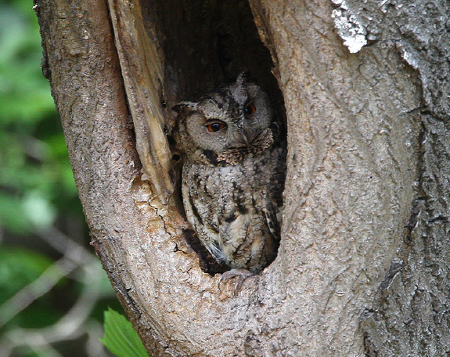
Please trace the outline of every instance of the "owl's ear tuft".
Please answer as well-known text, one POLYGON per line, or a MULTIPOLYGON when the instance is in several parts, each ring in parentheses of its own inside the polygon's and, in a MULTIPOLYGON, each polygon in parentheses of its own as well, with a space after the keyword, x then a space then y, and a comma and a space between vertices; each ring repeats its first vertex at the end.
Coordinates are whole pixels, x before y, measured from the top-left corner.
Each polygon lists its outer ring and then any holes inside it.
POLYGON ((237 78, 236 81, 238 85, 242 85, 244 83, 249 82, 251 76, 251 72, 249 71, 244 71, 240 73, 237 78))
POLYGON ((173 110, 178 113, 181 113, 184 109, 188 109, 193 110, 197 109, 197 107, 198 103, 194 102, 184 101, 186 102, 181 102, 173 107, 172 110, 173 110))

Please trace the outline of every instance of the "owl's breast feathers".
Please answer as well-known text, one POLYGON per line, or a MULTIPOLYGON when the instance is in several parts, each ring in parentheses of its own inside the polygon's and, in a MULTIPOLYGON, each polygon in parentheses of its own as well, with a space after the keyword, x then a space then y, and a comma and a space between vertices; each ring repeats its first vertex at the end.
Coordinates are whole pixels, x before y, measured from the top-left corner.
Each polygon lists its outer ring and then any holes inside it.
MULTIPOLYGON (((233 268, 244 268, 253 272, 259 272, 275 258, 280 237, 280 226, 277 217, 282 206, 282 195, 284 176, 285 148, 282 146, 266 151, 264 155, 250 156, 234 165, 207 165, 199 163, 188 165, 183 168, 183 199, 188 219, 198 235, 200 240, 218 262, 222 262, 233 268)), ((266 145, 270 146, 274 140, 265 141, 266 145)))

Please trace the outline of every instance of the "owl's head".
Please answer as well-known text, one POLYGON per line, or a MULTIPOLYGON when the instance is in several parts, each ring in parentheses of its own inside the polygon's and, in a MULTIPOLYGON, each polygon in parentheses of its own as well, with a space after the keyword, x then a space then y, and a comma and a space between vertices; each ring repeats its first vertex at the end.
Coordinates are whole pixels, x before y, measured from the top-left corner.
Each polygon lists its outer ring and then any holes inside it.
POLYGON ((274 118, 274 113, 266 93, 257 85, 248 81, 246 72, 242 72, 237 78, 236 82, 219 88, 208 95, 203 97, 197 102, 182 102, 173 109, 179 113, 179 134, 181 147, 188 153, 198 149, 207 150, 219 155, 229 150, 244 149, 253 146, 270 126, 274 118))

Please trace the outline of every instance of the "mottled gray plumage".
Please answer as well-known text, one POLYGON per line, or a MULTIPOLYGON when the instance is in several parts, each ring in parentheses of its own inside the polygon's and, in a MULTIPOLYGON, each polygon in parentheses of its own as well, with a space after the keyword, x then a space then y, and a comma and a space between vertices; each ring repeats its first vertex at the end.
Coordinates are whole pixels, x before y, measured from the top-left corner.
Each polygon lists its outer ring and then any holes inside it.
POLYGON ((182 195, 187 218, 203 244, 218 262, 227 264, 231 269, 245 269, 256 274, 273 261, 276 256, 280 234, 278 215, 282 204, 282 193, 285 175, 285 160, 286 150, 285 141, 280 138, 279 127, 267 95, 256 85, 247 81, 245 72, 238 77, 236 82, 220 88, 196 102, 183 102, 174 108, 179 114, 178 142, 185 154, 185 160, 182 172, 182 195))

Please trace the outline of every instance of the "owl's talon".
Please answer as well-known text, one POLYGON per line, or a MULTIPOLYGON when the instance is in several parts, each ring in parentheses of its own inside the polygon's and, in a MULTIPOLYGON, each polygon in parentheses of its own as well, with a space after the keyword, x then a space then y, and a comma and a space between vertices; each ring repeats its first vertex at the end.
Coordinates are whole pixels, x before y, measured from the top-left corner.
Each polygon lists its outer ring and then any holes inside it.
POLYGON ((237 294, 240 290, 241 289, 244 282, 248 277, 255 275, 256 274, 249 271, 250 270, 242 269, 232 269, 232 270, 224 272, 220 278, 218 283, 218 287, 220 291, 222 291, 221 286, 222 283, 227 284, 231 282, 231 280, 236 279, 236 281, 234 284, 234 295, 236 296, 237 294))

